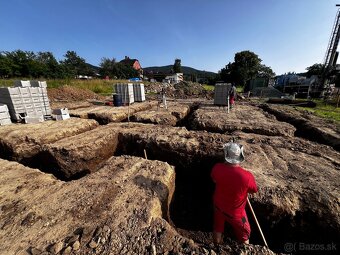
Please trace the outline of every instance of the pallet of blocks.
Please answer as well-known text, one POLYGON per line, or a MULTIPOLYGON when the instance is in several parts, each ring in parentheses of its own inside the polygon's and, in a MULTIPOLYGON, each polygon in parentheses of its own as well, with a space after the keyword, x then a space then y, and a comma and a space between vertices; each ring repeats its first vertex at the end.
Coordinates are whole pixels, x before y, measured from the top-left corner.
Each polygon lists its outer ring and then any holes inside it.
POLYGON ((114 84, 114 89, 115 93, 121 96, 122 102, 125 105, 129 104, 134 103, 134 95, 133 84, 131 83, 116 83, 118 84, 114 84))
POLYGON ((7 125, 12 123, 10 117, 7 105, 5 104, 0 104, 0 126, 3 125, 7 125))
POLYGON ((15 87, 4 87, 0 88, 0 103, 7 104, 11 118, 16 121, 20 121, 28 116, 33 117, 37 117, 39 119, 39 123, 45 116, 51 116, 51 110, 47 93, 46 82, 38 82, 38 87, 33 81, 34 87, 28 86, 26 81, 15 81, 15 87))
POLYGON ((218 83, 215 85, 214 92, 214 105, 226 105, 228 104, 227 100, 229 93, 230 90, 232 86, 228 83, 218 83))
POLYGON ((137 102, 144 102, 145 100, 145 95, 144 84, 142 83, 134 83, 133 86, 134 101, 137 102))

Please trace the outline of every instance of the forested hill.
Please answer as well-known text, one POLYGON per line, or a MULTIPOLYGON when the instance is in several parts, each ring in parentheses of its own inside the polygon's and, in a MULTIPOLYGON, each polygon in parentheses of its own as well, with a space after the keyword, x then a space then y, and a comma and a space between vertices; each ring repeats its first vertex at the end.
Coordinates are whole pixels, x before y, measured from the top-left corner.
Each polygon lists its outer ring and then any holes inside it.
MULTIPOLYGON (((191 75, 195 74, 199 77, 215 77, 217 74, 213 72, 205 71, 198 70, 190 67, 184 66, 181 67, 183 73, 186 75, 191 75)), ((147 67, 143 68, 144 72, 147 73, 152 71, 154 73, 162 73, 166 74, 170 73, 172 68, 173 68, 173 65, 169 65, 165 66, 161 66, 147 67)))

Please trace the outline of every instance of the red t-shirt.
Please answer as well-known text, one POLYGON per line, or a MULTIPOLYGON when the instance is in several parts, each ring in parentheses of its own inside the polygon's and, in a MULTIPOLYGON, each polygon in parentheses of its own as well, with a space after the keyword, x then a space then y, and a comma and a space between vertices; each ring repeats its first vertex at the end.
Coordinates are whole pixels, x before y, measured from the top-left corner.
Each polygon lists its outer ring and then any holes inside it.
POLYGON ((218 163, 212 168, 211 176, 216 185, 213 199, 214 205, 227 214, 231 216, 238 216, 243 215, 245 211, 245 207, 248 193, 254 193, 258 191, 254 176, 248 171, 244 169, 238 165, 231 165, 222 163, 218 163))

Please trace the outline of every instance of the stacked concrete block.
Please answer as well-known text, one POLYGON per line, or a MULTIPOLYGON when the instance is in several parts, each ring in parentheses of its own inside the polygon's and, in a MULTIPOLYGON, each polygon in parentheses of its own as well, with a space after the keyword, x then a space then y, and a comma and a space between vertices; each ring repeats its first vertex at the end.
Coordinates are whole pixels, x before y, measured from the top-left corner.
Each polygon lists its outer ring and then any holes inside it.
POLYGON ((122 103, 126 105, 126 104, 130 104, 134 102, 134 95, 133 84, 131 83, 117 83, 119 84, 115 84, 114 87, 115 93, 121 96, 122 102, 122 103))
POLYGON ((3 125, 7 125, 12 123, 10 118, 9 111, 7 105, 3 104, 0 104, 0 126, 3 125))
POLYGON ((69 112, 67 108, 63 108, 59 109, 54 109, 52 112, 53 117, 58 121, 63 120, 69 119, 70 117, 69 112))
POLYGON ((232 86, 231 84, 225 83, 219 83, 221 84, 216 84, 214 90, 215 91, 214 96, 214 104, 217 105, 227 105, 228 103, 228 98, 229 92, 232 86))
POLYGON ((30 116, 38 116, 39 121, 41 119, 39 116, 51 115, 51 110, 47 93, 47 87, 26 87, 27 83, 20 82, 15 82, 15 87, 6 87, 0 88, 0 103, 7 104, 11 118, 16 121, 21 121, 23 117, 30 116))
POLYGON ((137 102, 141 102, 145 101, 145 95, 144 84, 140 83, 136 83, 132 85, 134 86, 133 87, 134 101, 137 102))
POLYGON ((29 80, 23 81, 25 80, 15 80, 14 83, 14 87, 30 87, 31 85, 29 80))

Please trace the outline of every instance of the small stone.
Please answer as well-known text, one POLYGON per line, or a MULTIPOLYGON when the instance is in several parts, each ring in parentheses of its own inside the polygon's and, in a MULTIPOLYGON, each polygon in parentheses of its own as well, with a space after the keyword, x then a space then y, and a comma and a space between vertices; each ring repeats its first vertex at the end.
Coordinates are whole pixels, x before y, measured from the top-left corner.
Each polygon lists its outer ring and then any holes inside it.
POLYGON ((107 233, 110 232, 110 228, 106 225, 103 227, 103 231, 107 233))
POLYGON ((64 255, 67 255, 71 253, 72 252, 72 248, 69 246, 65 249, 64 250, 62 254, 64 255))
POLYGON ((72 246, 73 250, 76 250, 74 251, 79 250, 80 246, 80 242, 79 241, 75 241, 72 246))
POLYGON ((56 243, 50 247, 49 251, 53 254, 55 254, 59 253, 62 249, 64 245, 63 242, 60 242, 56 243))
POLYGON ((203 251, 205 255, 209 255, 209 251, 207 249, 203 248, 203 251))
POLYGON ((216 255, 215 251, 211 250, 210 253, 210 255, 216 255))
POLYGON ((16 255, 31 255, 30 251, 26 249, 27 250, 22 250, 16 253, 16 255))
POLYGON ((30 250, 30 254, 33 255, 40 255, 42 251, 36 248, 32 247, 30 250))
POLYGON ((93 240, 91 240, 90 244, 89 242, 89 247, 93 249, 97 247, 97 243, 93 240))

